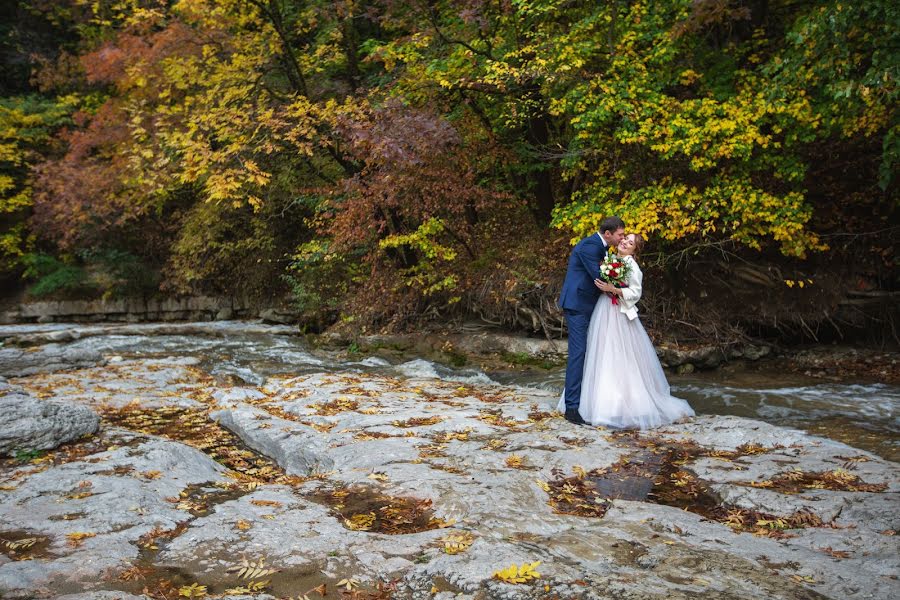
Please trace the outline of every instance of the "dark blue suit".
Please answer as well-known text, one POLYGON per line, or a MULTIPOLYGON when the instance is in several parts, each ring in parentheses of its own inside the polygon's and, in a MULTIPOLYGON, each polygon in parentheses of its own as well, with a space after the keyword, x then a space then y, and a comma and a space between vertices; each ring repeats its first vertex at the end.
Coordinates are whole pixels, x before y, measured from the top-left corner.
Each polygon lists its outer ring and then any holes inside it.
POLYGON ((579 405, 584 366, 588 327, 592 313, 601 293, 594 283, 594 279, 599 278, 599 266, 607 254, 608 248, 600 234, 594 234, 578 242, 571 252, 566 275, 558 305, 563 309, 568 327, 568 356, 565 383, 565 404, 567 410, 577 409, 579 405))

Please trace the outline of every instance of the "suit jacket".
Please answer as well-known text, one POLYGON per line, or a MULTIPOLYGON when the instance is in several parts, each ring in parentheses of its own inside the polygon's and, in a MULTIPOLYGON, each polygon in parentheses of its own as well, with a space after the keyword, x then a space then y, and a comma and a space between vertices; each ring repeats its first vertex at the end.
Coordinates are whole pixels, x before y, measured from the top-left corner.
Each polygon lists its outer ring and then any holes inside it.
POLYGON ((599 266, 607 254, 608 248, 600 234, 594 234, 577 242, 570 255, 567 271, 559 301, 559 308, 591 313, 601 293, 594 283, 594 279, 599 278, 599 266))

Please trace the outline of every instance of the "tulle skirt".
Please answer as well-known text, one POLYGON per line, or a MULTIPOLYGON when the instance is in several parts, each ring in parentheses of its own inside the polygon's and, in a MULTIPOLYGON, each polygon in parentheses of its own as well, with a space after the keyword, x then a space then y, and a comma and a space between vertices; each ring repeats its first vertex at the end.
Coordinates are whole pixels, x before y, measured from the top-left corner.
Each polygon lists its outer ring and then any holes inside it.
MULTIPOLYGON (((614 305, 606 294, 599 299, 592 316, 587 333, 587 346, 579 409, 581 417, 590 424, 632 429, 652 429, 695 414, 687 402, 670 394, 670 388, 652 343, 638 317, 631 320, 614 305)), ((562 399, 558 407, 562 411, 566 410, 562 399)))

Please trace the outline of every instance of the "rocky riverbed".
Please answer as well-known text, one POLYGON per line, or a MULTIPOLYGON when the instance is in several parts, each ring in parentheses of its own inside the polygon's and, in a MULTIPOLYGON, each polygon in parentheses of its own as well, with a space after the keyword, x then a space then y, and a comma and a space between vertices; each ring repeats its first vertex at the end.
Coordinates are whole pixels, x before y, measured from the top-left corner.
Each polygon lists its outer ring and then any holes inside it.
POLYGON ((632 434, 574 426, 554 414, 555 392, 427 377, 323 371, 270 376, 252 384, 236 376, 215 376, 194 357, 124 357, 105 354, 92 366, 51 371, 37 369, 0 383, 3 401, 23 408, 3 426, 3 448, 9 457, 0 461, 0 595, 4 598, 171 598, 183 597, 477 599, 506 598, 892 598, 900 594, 897 508, 900 474, 897 464, 840 443, 743 417, 707 415, 649 433, 632 434), (67 423, 80 424, 79 439, 66 439, 67 423))

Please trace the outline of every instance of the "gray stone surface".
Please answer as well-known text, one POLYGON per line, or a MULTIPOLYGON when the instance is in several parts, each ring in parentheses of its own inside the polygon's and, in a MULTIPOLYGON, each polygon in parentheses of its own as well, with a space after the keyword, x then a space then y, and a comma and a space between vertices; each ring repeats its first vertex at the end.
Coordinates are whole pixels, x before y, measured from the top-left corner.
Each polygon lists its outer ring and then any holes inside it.
POLYGON ((0 376, 9 377, 17 377, 31 375, 38 373, 89 367, 105 363, 103 357, 95 350, 75 348, 54 344, 28 348, 6 347, 0 348, 0 376))
POLYGON ((38 450, 48 450, 96 431, 99 424, 99 418, 89 407, 59 400, 41 400, 26 393, 21 387, 9 384, 4 378, 0 377, 0 456, 7 455, 12 456, 19 452, 28 452, 38 450))
POLYGON ((188 486, 202 484, 211 486, 229 481, 222 475, 225 469, 201 452, 185 445, 110 429, 91 448, 97 451, 72 461, 49 467, 45 464, 21 469, 28 476, 8 479, 1 492, 0 531, 26 531, 29 536, 49 539, 48 557, 24 561, 7 561, 0 565, 0 591, 4 598, 49 597, 54 590, 66 590, 74 586, 86 590, 106 587, 108 575, 122 572, 138 558, 137 539, 155 528, 167 530, 193 518, 190 512, 177 506, 178 495, 188 486), (67 536, 75 533, 93 533, 75 548, 67 536))
POLYGON ((278 570, 268 591, 275 597, 297 596, 318 583, 354 578, 367 590, 378 582, 395 581, 397 599, 456 598, 485 599, 580 598, 587 599, 776 598, 888 599, 896 597, 900 550, 894 531, 900 482, 899 465, 839 443, 749 419, 708 415, 642 435, 660 441, 692 440, 710 449, 731 450, 751 442, 769 450, 732 460, 701 458, 686 465, 728 502, 783 517, 805 508, 816 512, 827 526, 788 530, 782 537, 757 537, 676 507, 617 499, 602 519, 555 513, 541 484, 578 471, 607 467, 636 450, 606 430, 573 426, 559 417, 541 418, 555 405, 556 393, 426 379, 325 373, 292 377, 268 377, 262 386, 220 385, 188 361, 141 359, 69 373, 42 374, 15 380, 28 390, 90 405, 188 406, 209 411, 209 417, 237 434, 251 451, 272 457, 287 473, 305 477, 293 485, 262 482, 225 495, 201 515, 186 511, 178 501, 190 486, 216 498, 229 480, 223 467, 198 450, 179 443, 117 430, 106 430, 96 452, 56 466, 36 466, 27 474, 6 466, 0 472, 0 531, 21 530, 50 538, 52 557, 17 562, 0 555, 0 593, 9 598, 50 597, 58 593, 123 586, 116 576, 138 562, 137 540, 154 527, 170 529, 184 522, 184 530, 160 545, 153 567, 214 588, 227 580, 227 569, 245 558, 278 570), (377 494, 425 500, 447 527, 400 535, 351 530, 323 498, 336 489, 365 486, 377 494), (747 485, 795 468, 810 472, 848 468, 867 482, 888 484, 884 492, 837 492, 813 489, 790 495, 747 485), (541 579, 521 586, 502 583, 491 576, 499 569, 540 560, 541 579), (473 545, 458 554, 444 553, 442 538, 451 533, 471 533, 473 545), (74 530, 97 534, 73 549, 64 536, 74 530), (82 514, 74 522, 60 519, 74 511, 82 514), (77 490, 90 490, 90 497, 71 498, 77 490))

